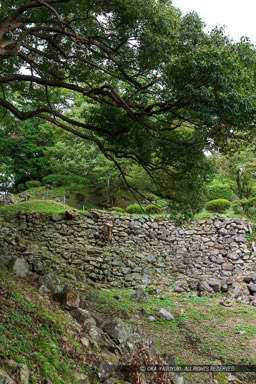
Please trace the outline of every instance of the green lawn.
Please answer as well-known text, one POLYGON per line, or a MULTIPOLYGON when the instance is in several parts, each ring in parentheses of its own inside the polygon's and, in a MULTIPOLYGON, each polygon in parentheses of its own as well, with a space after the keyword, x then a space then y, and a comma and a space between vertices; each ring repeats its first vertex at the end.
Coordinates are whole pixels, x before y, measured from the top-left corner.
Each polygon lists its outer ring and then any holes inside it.
POLYGON ((4 219, 9 219, 16 216, 20 210, 22 210, 27 213, 38 212, 38 213, 48 215, 64 213, 67 209, 72 209, 70 206, 61 204, 50 200, 46 201, 40 200, 29 200, 28 202, 12 204, 12 205, 5 206, 1 206, 0 209, 0 216, 6 218, 4 219))

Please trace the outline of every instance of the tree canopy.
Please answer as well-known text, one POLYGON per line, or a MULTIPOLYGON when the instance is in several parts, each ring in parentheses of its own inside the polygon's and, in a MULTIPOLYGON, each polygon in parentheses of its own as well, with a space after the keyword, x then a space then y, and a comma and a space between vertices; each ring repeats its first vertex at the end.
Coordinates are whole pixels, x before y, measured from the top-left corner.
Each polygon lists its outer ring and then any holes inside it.
POLYGON ((49 127, 40 126, 40 121, 35 119, 31 119, 23 122, 15 122, 15 126, 6 124, 5 129, 0 130, 0 163, 4 169, 4 174, 10 173, 16 186, 30 180, 41 180, 46 175, 49 164, 44 154, 46 144, 50 147, 52 144, 52 129, 49 127))
POLYGON ((0 55, 1 59, 0 74, 0 109, 4 117, 26 120, 33 118, 43 119, 80 137, 95 143, 108 159, 112 160, 121 173, 126 174, 118 160, 126 156, 143 166, 154 181, 169 199, 177 201, 182 205, 190 193, 196 206, 196 193, 209 175, 204 153, 207 148, 222 148, 228 138, 242 130, 248 130, 254 128, 255 112, 255 49, 245 38, 234 44, 219 27, 208 34, 203 31, 204 24, 195 12, 184 16, 167 0, 75 0, 17 0, 14 6, 12 0, 2 0, 0 18, 0 55), (90 107, 90 119, 81 111, 80 116, 68 113, 74 103, 79 104, 85 101, 90 107), (178 187, 178 197, 167 180, 169 176, 185 187, 178 187), (179 195, 184 189, 184 196, 179 195))

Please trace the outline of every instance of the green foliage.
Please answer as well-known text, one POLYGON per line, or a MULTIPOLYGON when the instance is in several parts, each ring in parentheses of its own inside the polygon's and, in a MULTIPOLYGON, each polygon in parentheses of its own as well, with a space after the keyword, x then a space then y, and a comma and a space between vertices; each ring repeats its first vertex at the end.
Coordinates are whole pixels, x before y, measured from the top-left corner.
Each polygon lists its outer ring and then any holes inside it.
POLYGON ((16 184, 23 183, 29 179, 41 179, 47 172, 41 144, 45 143, 49 122, 93 144, 85 148, 79 140, 73 147, 75 155, 66 155, 60 137, 54 151, 51 171, 57 174, 74 174, 86 176, 88 185, 97 193, 107 196, 109 206, 116 205, 116 196, 122 185, 119 175, 129 175, 130 160, 142 166, 148 176, 143 186, 143 177, 136 177, 141 189, 147 184, 155 184, 153 192, 170 200, 171 213, 190 217, 202 207, 205 185, 211 179, 211 173, 203 152, 208 149, 221 150, 226 144, 227 138, 251 127, 255 120, 255 67, 256 49, 245 39, 233 44, 222 28, 216 28, 208 34, 204 30, 204 23, 194 11, 184 16, 167 0, 116 0, 108 1, 60 0, 52 2, 49 8, 42 2, 17 1, 5 0, 1 7, 0 23, 5 26, 1 35, 0 96, 0 108, 6 125, 17 123, 17 119, 32 121, 35 126, 40 119, 48 122, 44 126, 44 141, 32 141, 33 149, 25 145, 25 135, 12 135, 14 142, 7 141, 10 149, 16 141, 22 143, 26 160, 22 162, 20 145, 15 146, 15 157, 6 152, 5 163, 17 171, 16 184), (94 153, 97 148, 106 157, 101 162, 94 153), (19 159, 19 165, 13 166, 14 157, 19 159), (109 167, 111 160, 116 166, 109 167))
POLYGON ((243 212, 243 211, 240 201, 233 201, 231 206, 234 213, 237 214, 242 214, 243 212))
POLYGON ((220 155, 216 156, 217 171, 223 182, 228 183, 232 190, 239 199, 249 199, 255 196, 256 182, 256 174, 255 169, 256 165, 255 150, 255 138, 241 135, 240 139, 231 141, 226 149, 226 155, 220 155))
MULTIPOLYGON (((159 195, 165 197, 168 202, 168 206, 171 216, 175 221, 177 217, 180 221, 192 218, 194 214, 200 212, 205 203, 205 197, 207 186, 212 179, 213 175, 213 169, 211 160, 206 157, 203 153, 197 152, 198 147, 194 149, 191 149, 191 155, 189 159, 186 159, 186 163, 184 162, 177 164, 177 167, 171 167, 154 173, 154 178, 159 186, 159 195)), ((190 134, 185 131, 185 135, 190 134)))
POLYGON ((228 200, 222 199, 215 199, 217 200, 213 200, 206 203, 205 207, 207 211, 212 212, 216 212, 220 213, 225 211, 229 208, 231 204, 228 200))
MULTIPOLYGON (((5 192, 7 192, 11 187, 13 183, 13 176, 11 170, 5 162, 1 156, 1 142, 0 145, 0 191, 5 192), (2 159, 2 163, 1 165, 1 161, 2 159)), ((0 142, 1 140, 1 135, 0 137, 0 142)))
POLYGON ((207 198, 208 200, 212 200, 221 199, 231 200, 233 195, 233 193, 228 184, 226 182, 225 184, 221 183, 214 182, 208 187, 207 198))
POLYGON ((139 204, 136 203, 131 205, 126 208, 126 212, 130 214, 140 214, 145 213, 145 212, 144 208, 139 205, 139 204))
POLYGON ((76 175, 69 175, 55 174, 51 174, 49 175, 44 177, 42 181, 44 185, 49 184, 53 185, 54 186, 67 186, 73 184, 78 184, 83 182, 84 180, 83 178, 76 175))
POLYGON ((17 187, 17 192, 20 192, 18 193, 25 191, 26 187, 25 184, 18 184, 17 187))
MULTIPOLYGON (((51 163, 51 168, 52 172, 59 174, 63 172, 67 175, 71 175, 77 177, 73 181, 70 179, 69 183, 86 185, 87 193, 96 196, 100 202, 105 200, 106 205, 111 206, 115 205, 120 190, 123 186, 123 182, 120 176, 120 172, 113 162, 106 158, 95 144, 87 142, 76 136, 57 130, 54 137, 55 141, 55 146, 47 149, 47 157, 51 163)), ((78 110, 75 109, 70 113, 76 116, 79 111, 82 113, 87 112, 87 119, 90 117, 87 105, 83 104, 78 110)), ((120 164, 127 168, 130 161, 121 159, 120 164)), ((54 179, 56 184, 56 176, 48 175, 45 180, 50 180, 54 179)), ((83 196, 79 196, 80 199, 84 200, 83 196)), ((80 115, 76 118, 82 118, 80 115)))
POLYGON ((29 181, 25 182, 25 186, 29 189, 30 188, 36 187, 40 187, 41 186, 41 182, 36 180, 31 180, 33 181, 29 181))
POLYGON ((156 191, 156 187, 153 182, 149 175, 142 166, 140 166, 137 164, 132 164, 130 168, 129 176, 128 181, 131 187, 141 192, 141 193, 152 192, 156 191))
POLYGON ((146 213, 149 214, 161 214, 163 211, 162 207, 161 207, 157 205, 151 204, 149 205, 144 208, 146 213))
POLYGON ((239 202, 241 207, 242 207, 244 214, 250 217, 255 217, 256 215, 256 197, 252 197, 254 198, 246 199, 241 199, 239 202))
POLYGON ((9 121, 0 132, 0 162, 5 165, 5 173, 10 173, 13 177, 16 186, 32 179, 36 180, 40 180, 46 172, 49 166, 48 160, 46 158, 44 154, 46 143, 49 147, 52 143, 52 139, 51 128, 46 130, 42 125, 40 125, 38 120, 30 120, 25 122, 9 121))
POLYGON ((85 202, 86 198, 86 195, 85 194, 80 192, 76 192, 75 194, 75 198, 78 202, 82 203, 85 202))

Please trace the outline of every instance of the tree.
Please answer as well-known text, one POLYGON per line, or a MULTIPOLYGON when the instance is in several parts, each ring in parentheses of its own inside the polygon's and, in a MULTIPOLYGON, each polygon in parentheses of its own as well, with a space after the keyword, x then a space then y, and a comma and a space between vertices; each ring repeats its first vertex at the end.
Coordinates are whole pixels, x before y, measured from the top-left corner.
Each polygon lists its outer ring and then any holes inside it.
POLYGON ((52 131, 49 127, 45 128, 44 126, 39 124, 39 120, 33 119, 24 122, 16 121, 9 121, 9 124, 0 129, 0 161, 4 166, 3 177, 11 174, 16 187, 19 184, 24 183, 29 180, 40 180, 46 175, 49 164, 45 156, 45 149, 46 143, 49 147, 52 143, 52 131))
POLYGON ((256 165, 255 146, 255 142, 247 143, 247 141, 239 144, 239 148, 237 148, 237 143, 230 143, 229 150, 226 155, 216 155, 216 162, 218 174, 221 179, 229 184, 230 188, 239 199, 249 199, 256 196, 256 165))
MULTIPOLYGON (((80 183, 84 190, 86 185, 86 190, 91 194, 98 197, 101 201, 106 200, 111 207, 115 206, 120 189, 125 186, 121 177, 120 178, 120 173, 113 162, 107 159, 94 143, 90 142, 84 142, 84 140, 76 136, 69 133, 57 130, 54 136, 54 145, 47 148, 46 152, 47 160, 50 165, 49 168, 54 174, 75 175, 80 177, 80 183)), ((121 162, 122 167, 126 169, 130 161, 124 158, 121 162)), ((75 189, 79 195, 79 185, 75 185, 75 189)))
MULTIPOLYGON (((221 29, 215 29, 209 35, 203 32, 204 24, 194 12, 183 17, 169 0, 108 0, 18 0, 14 8, 12 0, 3 0, 1 4, 0 29, 0 54, 2 61, 0 72, 1 95, 0 104, 3 113, 12 114, 23 121, 34 117, 45 120, 96 144, 108 159, 114 161, 120 172, 126 175, 118 161, 125 156, 141 164, 163 193, 171 200, 177 201, 177 194, 166 181, 158 177, 159 170, 163 170, 168 178, 182 180, 193 194, 199 189, 198 177, 195 183, 191 179, 205 164, 204 150, 210 147, 221 148, 229 137, 253 125, 255 114, 254 94, 255 90, 255 49, 247 40, 234 45, 221 29), (87 101, 92 107, 91 120, 86 122, 68 116, 67 112, 78 95, 87 101), (180 129, 186 123, 192 133, 184 135, 180 129)), ((207 172, 203 171, 200 184, 207 180, 207 172)), ((184 201, 183 196, 178 196, 180 209, 184 201)), ((196 199, 192 198, 194 209, 198 209, 196 199)))

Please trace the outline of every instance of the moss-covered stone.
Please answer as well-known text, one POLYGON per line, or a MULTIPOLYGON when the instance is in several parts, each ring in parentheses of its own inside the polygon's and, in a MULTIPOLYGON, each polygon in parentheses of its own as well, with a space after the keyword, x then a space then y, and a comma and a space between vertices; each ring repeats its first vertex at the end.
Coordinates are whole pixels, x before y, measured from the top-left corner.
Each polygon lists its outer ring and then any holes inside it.
POLYGON ((214 382, 217 384, 228 384, 229 380, 229 378, 228 373, 224 373, 223 372, 219 373, 215 373, 214 376, 214 382))

